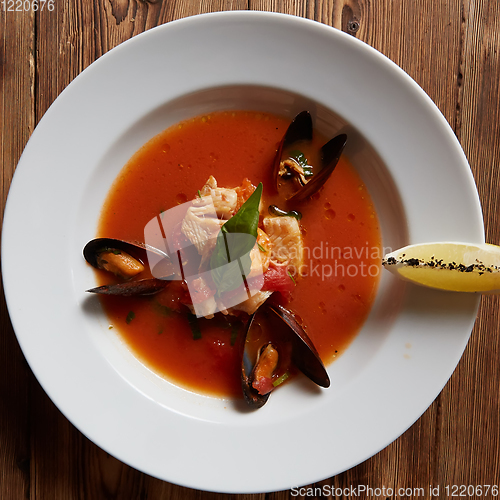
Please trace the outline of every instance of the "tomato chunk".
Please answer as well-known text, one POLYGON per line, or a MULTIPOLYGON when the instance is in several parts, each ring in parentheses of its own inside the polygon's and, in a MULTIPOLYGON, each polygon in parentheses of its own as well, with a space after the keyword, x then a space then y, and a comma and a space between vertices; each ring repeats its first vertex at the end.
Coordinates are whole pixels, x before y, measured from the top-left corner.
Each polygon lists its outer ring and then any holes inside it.
POLYGON ((264 275, 264 283, 261 291, 275 291, 285 293, 294 291, 295 286, 295 282, 289 274, 286 266, 280 266, 270 265, 267 271, 264 275))

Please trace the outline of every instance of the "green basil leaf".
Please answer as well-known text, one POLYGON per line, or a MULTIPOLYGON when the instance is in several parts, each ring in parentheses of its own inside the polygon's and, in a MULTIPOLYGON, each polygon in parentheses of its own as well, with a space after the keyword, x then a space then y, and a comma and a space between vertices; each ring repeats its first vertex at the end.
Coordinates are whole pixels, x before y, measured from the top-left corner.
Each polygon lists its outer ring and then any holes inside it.
POLYGON ((223 226, 228 233, 245 233, 253 235, 256 240, 259 220, 259 206, 263 188, 262 183, 260 183, 252 194, 242 206, 238 212, 230 219, 223 226))
POLYGON ((216 286, 218 295, 227 291, 233 290, 242 284, 243 279, 242 275, 247 276, 250 270, 251 264, 249 253, 255 244, 259 220, 259 206, 263 188, 261 182, 252 194, 236 214, 223 225, 217 237, 215 248, 211 257, 210 265, 212 278, 216 286))
POLYGON ((219 296, 224 293, 244 286, 244 277, 246 278, 250 272, 251 264, 251 259, 249 254, 246 254, 238 259, 230 262, 212 271, 212 276, 217 285, 217 291, 219 296), (215 271, 217 278, 214 278, 214 271, 215 271))

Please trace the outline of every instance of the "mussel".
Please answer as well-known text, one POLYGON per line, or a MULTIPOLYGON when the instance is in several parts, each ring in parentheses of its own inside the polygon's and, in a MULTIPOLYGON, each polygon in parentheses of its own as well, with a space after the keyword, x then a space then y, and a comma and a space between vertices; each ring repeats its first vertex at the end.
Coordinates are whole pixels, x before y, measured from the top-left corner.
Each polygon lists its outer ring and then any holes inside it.
POLYGON ((284 198, 289 201, 303 201, 317 192, 325 183, 333 172, 345 147, 348 137, 344 134, 338 135, 321 147, 316 159, 312 160, 304 153, 303 149, 309 149, 313 136, 313 128, 311 114, 307 111, 303 111, 294 118, 280 142, 275 158, 272 172, 276 190, 284 193, 284 198))
POLYGON ((174 268, 168 256, 160 250, 140 242, 132 242, 110 238, 97 238, 88 242, 83 249, 83 254, 86 261, 97 269, 104 269, 126 280, 130 280, 144 271, 149 251, 161 257, 159 265, 161 269, 155 268, 155 276, 161 276, 161 278, 148 278, 140 280, 125 281, 117 284, 101 286, 87 290, 88 292, 112 295, 120 295, 125 296, 154 294, 164 289, 175 275, 174 268))
POLYGON ((293 312, 278 304, 266 303, 251 316, 247 325, 245 337, 241 347, 242 353, 241 378, 243 395, 248 405, 253 409, 258 409, 266 403, 273 389, 288 376, 288 370, 278 376, 285 366, 294 366, 320 387, 328 388, 330 384, 330 379, 322 361, 312 342, 298 321, 293 312), (263 325, 268 326, 273 332, 273 341, 267 338, 266 332, 262 332, 263 325))
POLYGON ((166 279, 150 278, 139 280, 129 281, 112 285, 105 285, 86 290, 87 292, 108 295, 135 296, 136 295, 149 295, 157 293, 165 288, 169 283, 168 276, 166 279))

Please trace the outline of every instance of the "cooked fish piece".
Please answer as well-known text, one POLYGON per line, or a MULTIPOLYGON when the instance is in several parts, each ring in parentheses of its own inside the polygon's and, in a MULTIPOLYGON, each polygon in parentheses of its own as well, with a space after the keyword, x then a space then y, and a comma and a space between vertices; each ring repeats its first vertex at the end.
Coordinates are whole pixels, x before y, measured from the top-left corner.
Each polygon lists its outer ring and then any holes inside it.
POLYGON ((211 174, 205 184, 200 191, 201 195, 204 196, 209 195, 211 190, 217 188, 217 182, 215 178, 214 178, 211 174))
POLYGON ((278 217, 265 217, 263 221, 264 228, 271 242, 271 261, 281 265, 286 264, 290 273, 294 275, 300 274, 300 269, 304 261, 304 255, 303 240, 299 225, 298 220, 290 216, 282 216, 278 217))
POLYGON ((271 254, 272 244, 267 234, 262 229, 258 228, 257 236, 257 240, 253 248, 250 253, 250 257, 252 262, 250 271, 247 278, 251 278, 265 273, 268 269, 271 258, 271 254))
POLYGON ((210 195, 212 198, 218 218, 226 219, 226 220, 232 217, 236 211, 238 195, 235 189, 221 188, 217 187, 217 180, 211 175, 200 191, 201 196, 206 196, 210 195))
POLYGON ((205 300, 194 305, 187 305, 190 310, 192 314, 196 314, 199 317, 204 317, 207 319, 211 319, 214 317, 214 313, 218 311, 217 305, 215 300, 213 296, 205 300))
POLYGON ((242 311, 250 315, 254 313, 270 296, 274 292, 268 291, 258 291, 251 297, 247 299, 228 309, 229 314, 233 314, 233 311, 242 311))
MULTIPOLYGON (((237 202, 235 211, 236 213, 247 200, 255 190, 256 188, 247 177, 242 182, 242 184, 234 189, 237 194, 237 202)), ((263 202, 262 197, 259 204, 259 212, 261 213, 263 209, 263 202)))
POLYGON ((199 254, 203 256, 205 246, 209 245, 213 245, 216 236, 224 222, 216 217, 214 206, 210 197, 205 196, 192 201, 192 205, 188 209, 182 222, 181 229, 183 233, 197 249, 199 254))
POLYGON ((191 309, 199 317, 203 316, 208 319, 212 319, 216 311, 217 313, 217 305, 214 297, 215 291, 211 289, 204 277, 200 276, 198 278, 192 279, 188 279, 187 283, 191 299, 193 302, 191 309))

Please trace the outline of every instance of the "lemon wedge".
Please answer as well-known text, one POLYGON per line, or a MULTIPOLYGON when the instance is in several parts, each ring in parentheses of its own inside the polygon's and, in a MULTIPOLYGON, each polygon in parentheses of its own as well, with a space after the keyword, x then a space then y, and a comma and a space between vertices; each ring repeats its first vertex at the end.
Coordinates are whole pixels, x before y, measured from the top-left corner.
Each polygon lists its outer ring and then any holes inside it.
POLYGON ((417 284, 437 289, 464 292, 500 293, 500 246, 488 244, 475 244, 448 242, 439 242, 410 245, 385 255, 383 262, 385 268, 402 278, 417 284))

